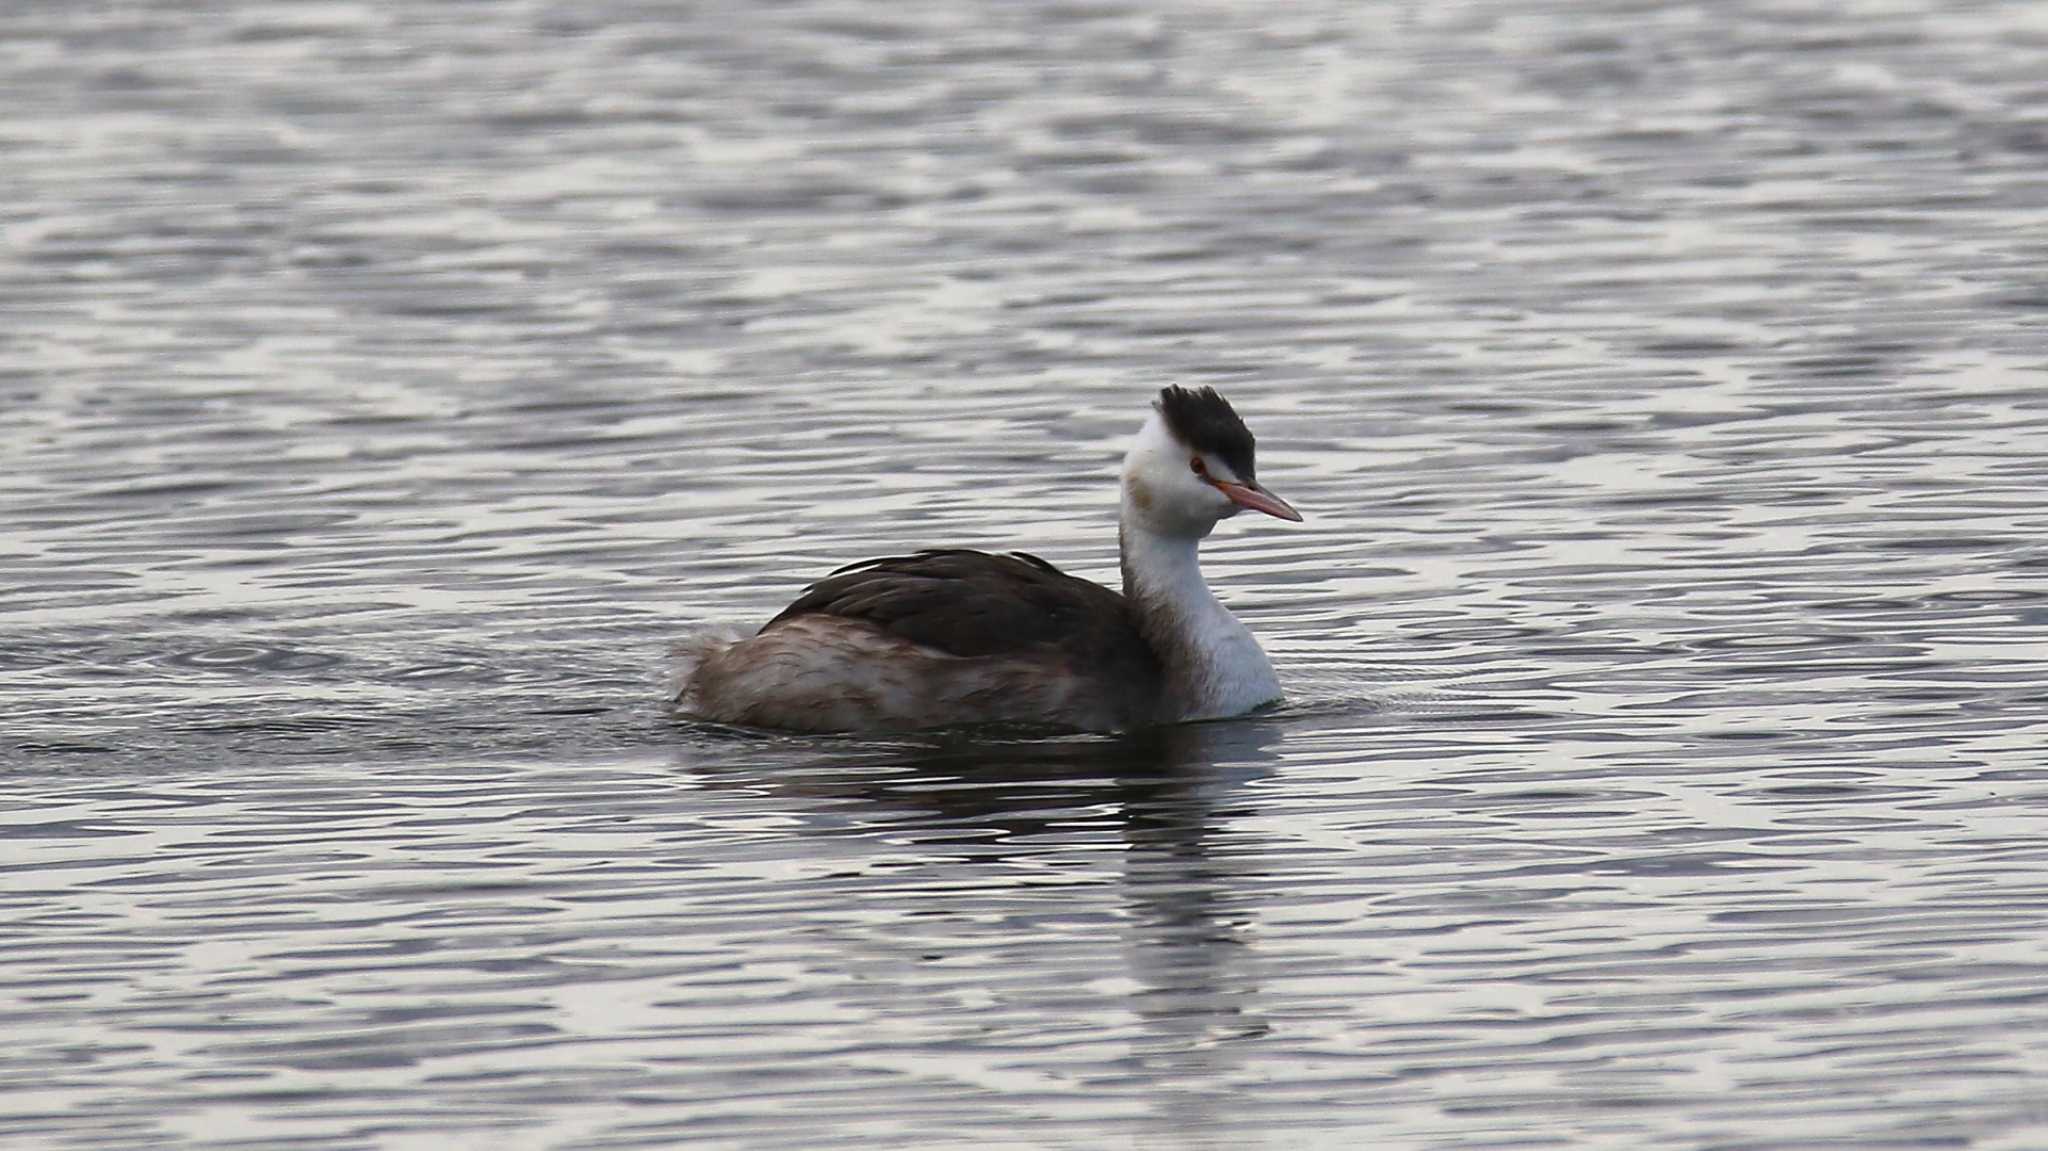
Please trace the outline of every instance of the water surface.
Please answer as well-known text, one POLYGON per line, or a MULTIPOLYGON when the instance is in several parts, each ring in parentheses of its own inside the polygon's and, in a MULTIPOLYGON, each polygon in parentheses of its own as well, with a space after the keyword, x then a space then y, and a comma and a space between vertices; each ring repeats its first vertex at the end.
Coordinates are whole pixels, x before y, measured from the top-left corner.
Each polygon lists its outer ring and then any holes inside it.
POLYGON ((0 1137, 50 1147, 2040 1147, 2048 1137, 2048 335, 2046 23, 2035 4, 1653 6, 1037 3, 488 3, 8 5, 0 22, 0 728, 0 1137), (1027 548, 1086 576, 1113 579, 1114 465, 1148 395, 1167 382, 1223 388, 1261 437, 1261 476, 1309 521, 1225 524, 1206 550, 1210 575, 1271 651, 1292 699, 1275 715, 1121 740, 791 739, 695 728, 662 706, 663 652, 695 628, 756 623, 838 563, 929 544, 1027 548))

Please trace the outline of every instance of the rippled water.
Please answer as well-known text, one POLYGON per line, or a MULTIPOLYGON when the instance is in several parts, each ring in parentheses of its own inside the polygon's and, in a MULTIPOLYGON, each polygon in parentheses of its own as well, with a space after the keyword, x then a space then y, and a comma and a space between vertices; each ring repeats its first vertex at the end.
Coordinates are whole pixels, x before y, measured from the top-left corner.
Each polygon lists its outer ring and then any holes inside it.
POLYGON ((2048 20, 2038 4, 1417 5, 1076 3, 78 4, 0 7, 0 899, 0 1141, 29 1146, 2048 1147, 2048 240, 2048 20), (1278 715, 1113 742, 747 738, 679 723, 661 705, 664 649, 693 628, 760 621, 825 568, 927 543, 1029 548, 1086 575, 1113 579, 1113 466, 1149 392, 1170 381, 1223 387, 1262 438, 1261 476, 1311 517, 1301 527, 1234 520, 1208 548, 1210 575, 1265 639, 1293 699, 1278 715))

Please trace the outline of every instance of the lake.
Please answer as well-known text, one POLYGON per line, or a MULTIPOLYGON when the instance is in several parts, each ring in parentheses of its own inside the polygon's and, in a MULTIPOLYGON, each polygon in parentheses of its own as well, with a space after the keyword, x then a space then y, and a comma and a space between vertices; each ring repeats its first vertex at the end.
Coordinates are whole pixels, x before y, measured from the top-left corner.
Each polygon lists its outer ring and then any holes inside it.
POLYGON ((1199 1147, 2040 1148, 2048 1142, 2048 18, 2039 4, 1786 4, 926 2, 27 3, 0 19, 0 1029, 0 1143, 51 1148, 1199 1147), (1204 550, 1211 582, 1265 643, 1290 697, 1271 714, 1117 738, 787 737, 694 725, 667 707, 669 646, 703 628, 756 626, 831 567, 929 545, 1018 548, 1114 582, 1116 461, 1162 385, 1217 386, 1260 436, 1259 477, 1308 518, 1225 523, 1204 550))

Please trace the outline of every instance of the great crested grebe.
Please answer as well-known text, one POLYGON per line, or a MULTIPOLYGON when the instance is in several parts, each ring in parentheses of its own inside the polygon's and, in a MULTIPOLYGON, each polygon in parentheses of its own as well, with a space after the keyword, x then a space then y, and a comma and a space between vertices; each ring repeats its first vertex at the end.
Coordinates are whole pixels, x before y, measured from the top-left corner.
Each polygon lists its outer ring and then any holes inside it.
POLYGON ((974 724, 1021 724, 1104 732, 1241 714, 1282 697, 1273 667, 1249 630, 1213 596, 1199 569, 1197 548, 1218 522, 1246 508, 1298 523, 1301 514, 1254 479, 1254 438, 1226 400, 1213 389, 1164 388, 1122 464, 1119 532, 1123 594, 1065 574, 1035 556, 952 549, 867 560, 840 569, 813 585, 751 637, 732 642, 702 640, 685 648, 678 705, 699 718, 744 726, 816 732, 898 730, 974 724))

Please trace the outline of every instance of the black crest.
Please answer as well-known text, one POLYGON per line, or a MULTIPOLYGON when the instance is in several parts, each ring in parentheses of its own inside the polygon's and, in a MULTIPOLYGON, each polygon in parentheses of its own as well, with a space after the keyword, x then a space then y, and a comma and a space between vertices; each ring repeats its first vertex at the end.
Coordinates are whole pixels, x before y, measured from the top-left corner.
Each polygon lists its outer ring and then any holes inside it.
POLYGON ((1254 437, 1226 400, 1212 388, 1204 387, 1197 391, 1174 386, 1163 388, 1155 406, 1176 438, 1193 449, 1220 459, 1243 481, 1254 481, 1254 437))

